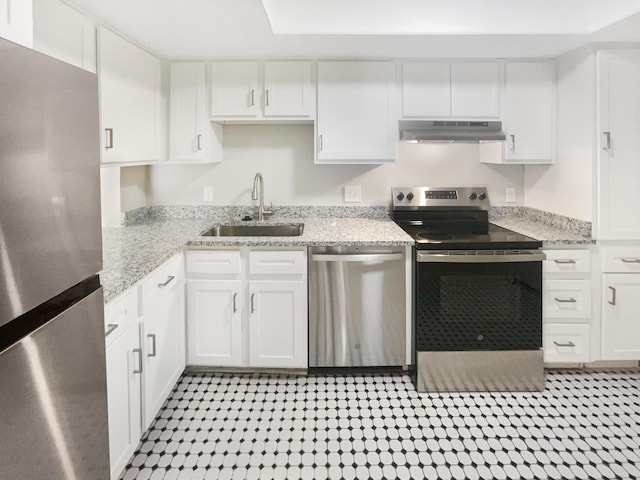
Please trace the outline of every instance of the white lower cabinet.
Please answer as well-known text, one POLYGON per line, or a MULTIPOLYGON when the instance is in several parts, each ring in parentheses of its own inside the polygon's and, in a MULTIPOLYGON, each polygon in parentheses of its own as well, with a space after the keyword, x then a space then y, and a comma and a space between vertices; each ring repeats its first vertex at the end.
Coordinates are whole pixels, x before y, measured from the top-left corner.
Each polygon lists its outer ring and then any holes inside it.
POLYGON ((198 366, 286 368, 307 368, 307 289, 306 248, 257 248, 249 248, 187 251, 187 325, 188 331, 187 354, 188 364, 198 366))
POLYGON ((547 258, 543 262, 543 340, 544 362, 548 364, 586 363, 591 361, 591 338, 592 310, 590 249, 550 249, 545 251, 547 258))
POLYGON ((111 480, 119 477, 138 445, 143 432, 148 428, 184 370, 185 363, 184 344, 184 267, 182 254, 178 254, 145 277, 136 285, 127 290, 105 306, 106 354, 111 480))

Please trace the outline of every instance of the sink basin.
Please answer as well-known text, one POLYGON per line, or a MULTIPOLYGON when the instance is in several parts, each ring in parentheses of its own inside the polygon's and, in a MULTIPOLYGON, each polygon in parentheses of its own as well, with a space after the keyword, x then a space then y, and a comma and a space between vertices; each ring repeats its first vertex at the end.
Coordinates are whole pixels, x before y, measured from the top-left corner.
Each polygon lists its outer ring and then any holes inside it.
POLYGON ((300 223, 295 224, 267 225, 260 224, 242 225, 217 225, 206 231, 201 234, 203 236, 214 236, 218 237, 237 236, 300 236, 303 232, 304 228, 304 224, 300 223))

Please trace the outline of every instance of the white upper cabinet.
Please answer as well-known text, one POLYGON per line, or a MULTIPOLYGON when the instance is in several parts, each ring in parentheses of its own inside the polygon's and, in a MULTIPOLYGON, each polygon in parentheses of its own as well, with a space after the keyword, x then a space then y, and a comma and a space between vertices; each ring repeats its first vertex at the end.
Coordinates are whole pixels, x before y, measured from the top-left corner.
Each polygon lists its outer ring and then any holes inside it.
POLYGON ((549 62, 507 62, 505 68, 505 104, 504 127, 507 140, 505 157, 507 161, 551 163, 553 159, 553 129, 554 125, 553 104, 553 85, 554 73, 553 64, 549 62))
POLYGON ((285 119, 299 120, 303 119, 310 120, 314 112, 314 95, 310 62, 302 61, 221 61, 211 63, 211 118, 217 121, 275 121, 285 119))
POLYGON ((500 65, 496 62, 404 62, 402 66, 402 115, 406 118, 476 118, 487 119, 499 117, 500 95, 500 65))
POLYGON ((640 203, 629 199, 637 189, 640 176, 640 91, 640 50, 616 50, 598 52, 597 62, 599 86, 598 97, 599 110, 598 127, 598 170, 598 190, 599 198, 597 216, 597 239, 640 239, 640 203))
POLYGON ((96 73, 96 27, 94 22, 84 15, 57 0, 35 0, 33 8, 33 48, 41 52, 63 61, 92 72, 96 73))
POLYGON ((98 32, 98 69, 100 92, 101 125, 103 130, 101 138, 102 164, 117 163, 151 163, 159 160, 159 121, 160 99, 160 60, 105 28, 99 27, 98 32))
POLYGON ((395 65, 391 62, 335 62, 318 62, 318 73, 317 152, 317 163, 377 163, 394 161, 397 136, 397 123, 395 93, 395 65))
POLYGON ((28 47, 32 47, 33 43, 33 7, 32 0, 0 0, 0 37, 1 37, 28 47))
POLYGON ((169 124, 170 129, 169 154, 169 161, 201 163, 199 162, 218 162, 222 160, 222 143, 223 133, 220 125, 211 124, 206 113, 207 106, 206 99, 206 65, 202 63, 173 63, 171 67, 170 80, 170 101, 169 124))

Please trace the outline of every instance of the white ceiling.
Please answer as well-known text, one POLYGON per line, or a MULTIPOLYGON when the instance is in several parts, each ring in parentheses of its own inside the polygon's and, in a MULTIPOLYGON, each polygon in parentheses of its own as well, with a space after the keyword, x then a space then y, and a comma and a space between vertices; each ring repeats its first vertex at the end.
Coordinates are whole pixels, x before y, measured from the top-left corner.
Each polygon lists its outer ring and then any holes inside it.
POLYGON ((474 58, 553 57, 588 43, 597 42, 640 42, 640 12, 640 0, 535 0, 532 4, 543 7, 540 13, 532 13, 530 0, 430 0, 458 8, 454 13, 440 8, 435 24, 427 22, 419 5, 428 0, 321 0, 322 9, 316 0, 263 0, 238 0, 66 0, 69 4, 90 15, 160 57, 171 59, 238 58, 373 58, 474 58), (400 4, 415 8, 413 14, 399 8, 400 4), (398 8, 390 10, 379 7, 390 3, 398 8), (378 7, 363 10, 362 2, 378 7), (480 11, 472 9, 472 4, 487 7, 480 11), (523 9, 506 8, 505 5, 522 5, 523 9), (559 21, 563 11, 571 20, 559 21), (272 25, 276 31, 296 33, 273 34, 272 25), (447 27, 450 34, 443 33, 443 25, 447 27), (497 1, 510 2, 498 7, 497 1), (382 16, 390 20, 383 24, 382 16), (577 1, 583 8, 576 8, 577 1))

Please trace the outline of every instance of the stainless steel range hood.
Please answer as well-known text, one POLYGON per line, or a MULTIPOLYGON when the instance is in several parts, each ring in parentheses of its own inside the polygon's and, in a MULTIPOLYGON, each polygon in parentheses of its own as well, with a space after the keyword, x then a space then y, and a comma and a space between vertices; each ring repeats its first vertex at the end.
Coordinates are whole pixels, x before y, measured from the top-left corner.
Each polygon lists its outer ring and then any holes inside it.
POLYGON ((419 143, 440 143, 444 142, 449 143, 457 142, 464 143, 477 143, 505 141, 505 135, 502 129, 502 123, 499 121, 457 121, 399 120, 399 127, 400 141, 404 142, 419 143))

